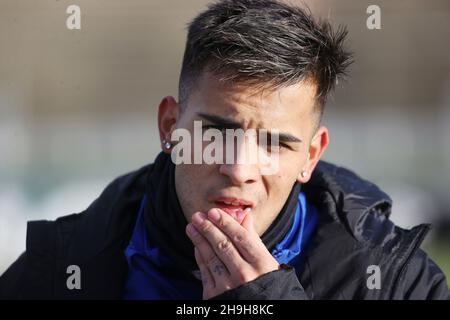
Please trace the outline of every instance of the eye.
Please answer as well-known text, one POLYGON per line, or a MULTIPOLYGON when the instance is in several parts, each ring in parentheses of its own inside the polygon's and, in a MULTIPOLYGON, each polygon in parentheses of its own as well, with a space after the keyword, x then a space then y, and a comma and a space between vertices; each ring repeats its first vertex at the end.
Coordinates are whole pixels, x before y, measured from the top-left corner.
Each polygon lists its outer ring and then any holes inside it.
POLYGON ((278 152, 293 151, 295 151, 295 149, 294 149, 288 144, 280 142, 278 146, 279 148, 278 152))
POLYGON ((268 137, 267 135, 266 141, 262 140, 260 140, 260 144, 262 148, 266 150, 268 152, 280 152, 286 149, 291 150, 293 149, 287 144, 279 141, 278 140, 278 144, 274 143, 277 141, 272 141, 270 134, 268 137), (276 150, 276 147, 278 147, 278 150, 276 150))

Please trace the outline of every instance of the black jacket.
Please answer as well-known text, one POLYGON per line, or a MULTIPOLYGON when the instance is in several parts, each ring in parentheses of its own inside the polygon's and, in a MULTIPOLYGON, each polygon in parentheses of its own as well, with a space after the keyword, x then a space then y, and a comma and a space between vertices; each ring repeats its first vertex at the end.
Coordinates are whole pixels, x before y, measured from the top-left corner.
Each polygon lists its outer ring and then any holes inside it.
MULTIPOLYGON (((421 225, 409 230, 400 229, 390 221, 391 199, 375 185, 362 179, 350 171, 320 160, 308 184, 302 185, 308 201, 315 205, 319 212, 319 223, 309 242, 303 271, 299 279, 292 268, 284 268, 269 273, 239 287, 228 291, 212 299, 450 299, 450 295, 444 274, 419 247, 429 229, 429 225, 421 225), (381 281, 379 289, 367 287, 372 273, 370 266, 378 266, 381 281)), ((34 221, 28 223, 26 250, 18 259, 0 278, 0 299, 121 299, 127 274, 127 264, 123 253, 131 236, 139 205, 146 188, 146 175, 152 167, 152 163, 136 171, 120 177, 113 181, 103 192, 84 212, 59 218, 55 221, 34 221), (66 283, 68 276, 66 270, 69 265, 78 265, 82 271, 82 290, 68 290, 66 283)))

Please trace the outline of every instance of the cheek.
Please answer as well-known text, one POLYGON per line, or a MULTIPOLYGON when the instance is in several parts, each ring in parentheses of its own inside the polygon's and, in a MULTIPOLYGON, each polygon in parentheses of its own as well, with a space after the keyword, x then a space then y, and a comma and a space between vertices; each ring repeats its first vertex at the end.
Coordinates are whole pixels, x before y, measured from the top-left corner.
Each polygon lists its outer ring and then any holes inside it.
POLYGON ((282 194, 282 190, 286 188, 285 177, 280 173, 275 174, 277 175, 267 176, 263 176, 263 180, 265 180, 265 183, 268 189, 269 196, 273 201, 281 192, 282 194))
POLYGON ((280 168, 275 177, 276 177, 276 182, 273 182, 279 185, 286 185, 295 183, 299 171, 300 163, 299 159, 295 157, 289 157, 291 158, 284 159, 280 159, 280 168))
POLYGON ((216 175, 214 166, 205 165, 183 164, 176 167, 176 175, 178 196, 180 199, 185 205, 194 206, 199 210, 198 206, 202 205, 207 194, 214 182, 213 180, 216 175))
POLYGON ((297 180, 297 171, 295 171, 296 168, 289 167, 291 168, 280 168, 280 171, 275 175, 263 177, 268 188, 269 196, 271 202, 272 200, 275 204, 280 203, 288 196, 294 185, 297 180))
POLYGON ((284 180, 288 183, 294 184, 296 182, 299 175, 306 160, 307 156, 302 152, 291 152, 293 153, 280 160, 280 175, 279 173, 280 178, 284 180))
POLYGON ((193 188, 192 186, 197 184, 193 184, 195 176, 195 172, 191 171, 189 165, 178 165, 176 171, 176 189, 179 202, 184 215, 186 218, 186 220, 190 222, 193 214, 198 210, 199 196, 202 192, 199 187, 193 188))
POLYGON ((202 187, 203 175, 202 171, 199 165, 183 164, 177 166, 178 174, 178 184, 181 188, 187 190, 183 193, 190 192, 191 196, 195 194, 195 191, 202 187), (193 188, 194 185, 197 188, 193 188))

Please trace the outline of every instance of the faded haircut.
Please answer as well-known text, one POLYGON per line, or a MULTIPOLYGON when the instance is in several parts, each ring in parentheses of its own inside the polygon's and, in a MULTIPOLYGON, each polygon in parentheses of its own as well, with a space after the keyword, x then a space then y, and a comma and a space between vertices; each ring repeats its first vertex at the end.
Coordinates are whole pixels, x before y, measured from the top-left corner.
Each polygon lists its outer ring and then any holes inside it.
POLYGON ((322 116, 325 103, 330 92, 338 81, 347 75, 346 71, 352 62, 352 55, 344 46, 347 30, 343 25, 333 29, 328 21, 315 19, 309 9, 305 6, 300 7, 272 0, 221 0, 211 4, 188 24, 188 32, 179 83, 179 102, 183 109, 199 77, 205 71, 209 71, 220 81, 228 83, 242 83, 266 89, 277 89, 311 79, 317 85, 316 100, 316 110, 319 114, 319 122, 322 116))

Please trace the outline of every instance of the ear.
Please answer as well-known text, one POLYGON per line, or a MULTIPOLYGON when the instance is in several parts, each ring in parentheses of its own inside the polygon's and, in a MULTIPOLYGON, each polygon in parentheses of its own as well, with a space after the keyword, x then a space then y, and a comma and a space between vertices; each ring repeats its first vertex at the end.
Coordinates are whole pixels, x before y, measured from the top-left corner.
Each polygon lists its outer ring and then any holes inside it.
POLYGON ((329 143, 329 137, 327 128, 321 125, 318 129, 312 139, 309 147, 308 156, 304 165, 297 179, 298 182, 303 184, 309 181, 312 173, 314 169, 327 147, 329 143), (306 171, 306 176, 302 176, 302 171, 306 171))
POLYGON ((176 101, 172 96, 167 96, 162 99, 159 105, 158 112, 158 124, 161 146, 163 151, 170 154, 170 149, 166 149, 163 145, 163 141, 171 142, 171 135, 176 126, 180 112, 178 103, 176 101))

